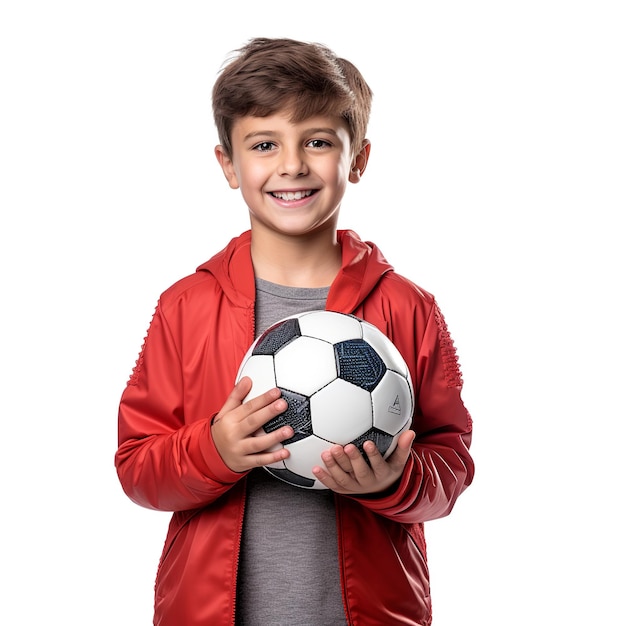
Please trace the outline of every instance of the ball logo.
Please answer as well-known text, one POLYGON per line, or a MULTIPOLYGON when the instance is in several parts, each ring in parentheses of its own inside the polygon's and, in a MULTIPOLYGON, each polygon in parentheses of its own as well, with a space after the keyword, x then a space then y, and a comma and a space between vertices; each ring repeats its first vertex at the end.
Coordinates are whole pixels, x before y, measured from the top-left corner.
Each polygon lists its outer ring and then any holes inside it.
POLYGON ((388 407, 388 411, 397 415, 401 415, 401 407, 399 395, 396 395, 394 402, 388 407))

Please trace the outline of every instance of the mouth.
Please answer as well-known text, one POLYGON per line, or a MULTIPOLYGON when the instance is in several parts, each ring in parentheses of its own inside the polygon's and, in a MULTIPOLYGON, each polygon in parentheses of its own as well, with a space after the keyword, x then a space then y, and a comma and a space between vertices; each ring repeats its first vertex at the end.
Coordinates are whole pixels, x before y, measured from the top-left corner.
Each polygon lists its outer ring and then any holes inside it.
POLYGON ((294 201, 309 197, 315 193, 315 190, 298 190, 296 191, 282 191, 268 192, 273 197, 285 201, 294 201))

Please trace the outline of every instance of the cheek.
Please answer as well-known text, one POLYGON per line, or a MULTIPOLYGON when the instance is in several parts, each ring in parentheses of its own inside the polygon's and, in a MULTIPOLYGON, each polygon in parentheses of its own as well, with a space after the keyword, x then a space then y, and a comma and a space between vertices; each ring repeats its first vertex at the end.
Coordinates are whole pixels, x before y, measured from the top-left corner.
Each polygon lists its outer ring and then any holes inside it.
POLYGON ((352 164, 352 160, 349 154, 345 153, 340 161, 337 165, 336 169, 337 169, 339 179, 344 182, 348 180, 351 170, 352 164))
POLYGON ((314 168, 317 174, 328 184, 339 185, 348 177, 349 171, 349 163, 346 163, 344 159, 338 160, 334 160, 315 164, 314 168))
POLYGON ((245 187, 248 189, 260 189, 265 183, 268 177, 267 169, 257 162, 250 162, 248 163, 243 163, 241 167, 237 170, 237 175, 242 188, 245 187))
POLYGON ((329 177, 332 177, 327 180, 332 180, 337 189, 343 191, 347 187, 347 183, 349 179, 350 171, 350 165, 349 161, 343 161, 334 167, 333 172, 329 172, 329 177))

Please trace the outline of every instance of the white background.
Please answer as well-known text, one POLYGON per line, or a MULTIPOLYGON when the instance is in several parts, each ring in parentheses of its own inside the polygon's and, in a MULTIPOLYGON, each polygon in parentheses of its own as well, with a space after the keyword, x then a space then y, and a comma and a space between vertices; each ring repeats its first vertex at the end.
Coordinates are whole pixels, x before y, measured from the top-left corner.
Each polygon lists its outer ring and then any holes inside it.
POLYGON ((362 182, 348 190, 340 224, 377 243, 394 267, 437 296, 458 348, 466 385, 464 397, 475 421, 476 480, 448 518, 427 524, 435 626, 624 625, 624 492, 624 228, 626 156, 625 18, 618 1, 337 2, 61 1, 14 1, 0 4, 1 397, 2 591, 0 622, 11 626, 42 624, 141 626, 151 623, 152 585, 169 515, 139 508, 124 497, 114 471, 117 402, 136 358, 160 291, 202 263, 248 225, 240 194, 229 189, 211 152, 216 142, 210 107, 210 89, 227 54, 253 36, 286 36, 325 43, 357 64, 376 93, 369 134, 373 154, 362 182))

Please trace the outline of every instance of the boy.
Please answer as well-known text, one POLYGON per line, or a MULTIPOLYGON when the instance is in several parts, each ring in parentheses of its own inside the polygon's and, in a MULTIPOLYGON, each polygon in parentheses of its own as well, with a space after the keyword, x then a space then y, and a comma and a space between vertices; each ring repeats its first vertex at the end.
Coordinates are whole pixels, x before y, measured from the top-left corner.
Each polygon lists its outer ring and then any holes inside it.
POLYGON ((213 87, 213 109, 220 143, 214 151, 230 187, 240 190, 249 212, 251 229, 232 239, 225 249, 162 294, 138 360, 121 399, 116 467, 124 490, 138 505, 173 512, 156 579, 154 624, 162 626, 226 625, 428 625, 432 620, 423 522, 447 515, 474 475, 470 454, 471 420, 460 397, 462 382, 455 351, 442 314, 432 296, 395 272, 375 245, 337 227, 339 208, 348 183, 358 183, 367 165, 371 144, 365 137, 373 94, 356 68, 323 46, 286 39, 256 38, 247 43, 225 67, 213 87), (253 339, 272 323, 292 313, 323 308, 354 314, 375 324, 390 337, 408 363, 417 397, 412 429, 402 434, 394 453, 384 461, 372 442, 365 443, 367 463, 353 444, 324 451, 315 475, 329 490, 311 492, 280 482, 261 468, 286 456, 286 450, 269 451, 274 444, 293 435, 289 427, 257 437, 256 430, 287 407, 277 388, 244 402, 252 383, 246 377, 232 388, 240 361, 253 339))

